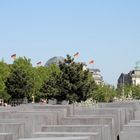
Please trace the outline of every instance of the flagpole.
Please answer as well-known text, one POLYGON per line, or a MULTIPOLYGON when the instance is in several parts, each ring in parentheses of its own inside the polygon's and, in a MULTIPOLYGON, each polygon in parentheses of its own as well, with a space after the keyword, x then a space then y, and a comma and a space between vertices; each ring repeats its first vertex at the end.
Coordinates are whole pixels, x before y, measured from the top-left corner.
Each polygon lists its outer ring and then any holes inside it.
POLYGON ((92 67, 94 70, 94 64, 93 62, 92 67))

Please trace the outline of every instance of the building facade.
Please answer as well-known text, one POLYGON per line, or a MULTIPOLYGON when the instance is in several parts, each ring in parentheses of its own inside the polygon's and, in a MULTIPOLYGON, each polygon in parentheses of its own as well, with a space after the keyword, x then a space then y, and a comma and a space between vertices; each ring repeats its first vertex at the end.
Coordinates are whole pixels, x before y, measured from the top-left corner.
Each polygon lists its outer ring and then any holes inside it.
POLYGON ((140 62, 138 61, 137 60, 136 65, 134 72, 132 74, 132 84, 136 85, 140 85, 140 62))
POLYGON ((118 79, 118 84, 117 85, 118 87, 126 85, 140 85, 140 63, 138 60, 136 63, 136 68, 135 66, 134 70, 131 71, 127 74, 121 73, 120 77, 118 79))
POLYGON ((104 83, 103 80, 103 76, 102 78, 101 71, 98 69, 89 69, 90 73, 91 72, 96 83, 96 84, 101 85, 104 83))
POLYGON ((132 76, 131 72, 132 74, 131 70, 128 74, 121 73, 121 74, 118 79, 118 82, 117 87, 120 87, 126 85, 131 85, 132 83, 132 76))

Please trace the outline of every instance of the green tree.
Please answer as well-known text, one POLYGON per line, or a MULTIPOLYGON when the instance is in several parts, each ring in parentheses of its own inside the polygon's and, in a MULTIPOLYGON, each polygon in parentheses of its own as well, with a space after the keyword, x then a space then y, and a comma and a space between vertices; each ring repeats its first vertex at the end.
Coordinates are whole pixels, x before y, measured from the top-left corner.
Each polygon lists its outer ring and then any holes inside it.
POLYGON ((49 87, 53 89, 53 85, 55 86, 55 84, 53 84, 53 83, 53 79, 55 83, 56 81, 55 82, 56 77, 54 77, 60 73, 60 71, 59 67, 54 64, 53 64, 48 67, 43 66, 37 67, 34 68, 35 78, 34 89, 35 97, 37 101, 41 98, 49 98, 50 95, 49 94, 56 93, 51 91, 53 90, 50 89, 46 89, 47 88, 46 85, 51 85, 51 87, 49 87), (44 90, 47 90, 48 91, 48 97, 44 92, 44 90), (45 86, 43 87, 44 89, 42 92, 42 86, 45 86), (51 84, 52 82, 52 86, 51 84))
POLYGON ((15 60, 11 66, 11 73, 8 78, 6 82, 6 85, 7 93, 11 95, 12 99, 21 99, 19 98, 23 99, 24 97, 28 97, 26 98, 31 99, 32 92, 33 86, 33 72, 32 72, 33 70, 31 62, 31 60, 26 58, 27 57, 19 57, 19 58, 15 60))
POLYGON ((96 100, 98 102, 109 102, 113 101, 113 99, 116 95, 116 91, 114 87, 113 86, 104 84, 105 85, 98 85, 98 88, 97 86, 96 91, 95 89, 92 95, 93 100, 96 100))
POLYGON ((29 97, 29 95, 32 85, 31 86, 28 82, 29 79, 27 78, 29 78, 26 74, 24 70, 20 69, 14 69, 14 70, 11 74, 7 79, 6 84, 7 89, 7 93, 11 95, 12 100, 17 100, 22 99, 26 97, 29 97))
MULTIPOLYGON (((54 72, 49 76, 50 77, 46 79, 43 84, 41 89, 40 90, 40 98, 49 99, 55 98, 58 99, 58 96, 62 96, 60 95, 61 91, 60 93, 60 87, 58 85, 58 80, 60 77, 60 75, 58 73, 54 72)), ((66 97, 61 97, 64 98, 66 97)))
POLYGON ((140 85, 134 85, 130 84, 132 85, 126 85, 125 83, 125 85, 118 87, 116 91, 117 91, 117 96, 120 98, 122 98, 123 95, 125 98, 131 97, 133 99, 140 99, 140 85))
POLYGON ((5 83, 7 79, 8 75, 9 77, 10 72, 10 68, 8 64, 6 64, 3 60, 1 61, 0 62, 0 98, 2 98, 6 100, 8 100, 10 97, 10 95, 8 95, 5 89, 6 89, 5 83))
POLYGON ((73 102, 78 101, 76 102, 84 101, 88 98, 91 97, 91 93, 92 93, 96 85, 93 78, 91 74, 88 70, 84 70, 84 64, 74 62, 74 58, 71 58, 71 56, 67 55, 67 57, 64 61, 64 62, 59 64, 60 72, 58 76, 56 73, 53 73, 49 79, 45 82, 43 87, 42 88, 42 92, 46 94, 50 98, 55 98, 59 101, 66 100, 70 100, 68 101, 73 102))
POLYGON ((88 69, 85 69, 84 71, 84 64, 82 63, 78 63, 74 62, 74 58, 71 58, 71 56, 67 55, 67 57, 64 62, 65 63, 60 63, 59 67, 62 72, 60 80, 62 81, 60 82, 61 92, 62 96, 67 97, 65 98, 71 102, 73 102, 78 101, 76 102, 84 101, 91 97, 91 94, 95 87, 95 83, 93 78, 91 74, 88 69))
POLYGON ((140 98, 140 85, 133 85, 131 89, 131 94, 133 98, 134 99, 135 99, 139 100, 140 98))
POLYGON ((127 98, 129 95, 132 89, 132 85, 128 84, 126 84, 124 85, 119 87, 118 86, 116 90, 117 94, 118 97, 125 96, 127 98))

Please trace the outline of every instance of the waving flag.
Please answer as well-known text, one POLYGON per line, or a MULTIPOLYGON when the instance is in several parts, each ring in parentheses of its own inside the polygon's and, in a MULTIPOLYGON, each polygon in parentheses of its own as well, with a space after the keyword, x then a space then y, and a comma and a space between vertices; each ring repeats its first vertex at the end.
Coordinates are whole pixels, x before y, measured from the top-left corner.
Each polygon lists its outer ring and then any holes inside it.
POLYGON ((37 66, 40 66, 41 65, 41 61, 40 60, 37 64, 37 66))
POLYGON ((74 54, 74 57, 78 57, 79 56, 79 52, 78 52, 74 54))
POLYGON ((16 58, 16 54, 12 54, 14 55, 11 55, 11 57, 14 61, 16 58))
POLYGON ((94 60, 90 60, 89 63, 90 64, 94 64, 94 60))

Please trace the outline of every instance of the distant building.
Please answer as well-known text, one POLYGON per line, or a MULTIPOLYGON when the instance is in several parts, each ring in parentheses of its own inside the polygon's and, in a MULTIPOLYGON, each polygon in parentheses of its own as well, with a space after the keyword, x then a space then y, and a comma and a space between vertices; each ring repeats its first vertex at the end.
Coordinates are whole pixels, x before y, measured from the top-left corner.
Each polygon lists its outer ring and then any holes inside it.
POLYGON ((59 62, 64 62, 64 58, 61 56, 56 56, 51 58, 46 62, 45 66, 50 66, 48 65, 54 64, 59 65, 59 62))
POLYGON ((134 72, 132 74, 132 84, 136 85, 140 85, 140 62, 138 61, 137 60, 134 72))
POLYGON ((140 85, 140 63, 138 60, 136 63, 136 68, 135 66, 134 70, 131 71, 127 74, 122 73, 118 79, 118 83, 117 86, 119 87, 127 84, 128 85, 133 85, 131 84, 136 85, 140 85))
POLYGON ((118 78, 118 82, 117 86, 120 87, 124 85, 131 85, 132 83, 132 72, 131 71, 127 74, 121 73, 120 77, 118 78))
POLYGON ((92 74, 95 81, 98 85, 102 85, 103 83, 103 78, 101 74, 101 71, 98 69, 89 69, 89 70, 92 74))

